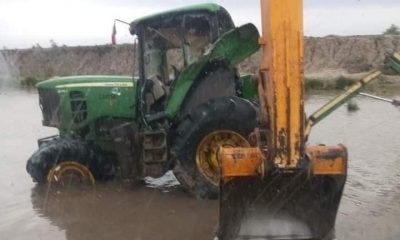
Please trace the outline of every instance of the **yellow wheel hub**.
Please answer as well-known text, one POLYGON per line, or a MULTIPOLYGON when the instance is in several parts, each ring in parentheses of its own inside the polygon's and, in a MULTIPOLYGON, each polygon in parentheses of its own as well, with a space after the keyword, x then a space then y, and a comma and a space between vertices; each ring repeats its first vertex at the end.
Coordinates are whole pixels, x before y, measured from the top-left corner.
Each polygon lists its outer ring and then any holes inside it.
POLYGON ((218 186, 220 178, 220 165, 218 161, 218 154, 220 147, 250 147, 249 143, 244 137, 237 133, 232 131, 226 130, 220 130, 211 133, 202 139, 200 143, 197 148, 196 157, 196 162, 198 170, 202 173, 205 178, 210 181, 213 185, 218 186))
POLYGON ((88 182, 94 185, 95 181, 95 180, 92 174, 89 169, 85 166, 79 163, 71 161, 67 161, 59 164, 52 168, 49 172, 47 176, 48 183, 49 182, 55 182, 64 184, 67 180, 69 182, 78 180, 80 183, 84 182, 88 182))

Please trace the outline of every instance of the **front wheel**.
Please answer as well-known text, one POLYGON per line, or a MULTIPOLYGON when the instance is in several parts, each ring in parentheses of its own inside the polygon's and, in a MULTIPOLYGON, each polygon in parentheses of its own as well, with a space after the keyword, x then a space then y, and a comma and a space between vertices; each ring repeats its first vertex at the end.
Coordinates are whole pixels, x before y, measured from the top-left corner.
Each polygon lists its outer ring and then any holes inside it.
POLYGON ((246 100, 236 97, 224 97, 211 100, 188 113, 176 130, 176 136, 173 141, 172 154, 175 160, 174 174, 182 185, 184 189, 199 198, 217 198, 219 189, 220 169, 217 157, 218 153, 220 147, 250 147, 247 138, 257 125, 257 120, 258 114, 256 106, 252 103, 246 100))
POLYGON ((112 161, 101 155, 86 143, 78 140, 65 138, 60 138, 44 144, 31 156, 27 162, 26 169, 31 176, 34 182, 40 183, 53 182, 58 182, 62 184, 76 182, 86 182, 93 183, 97 180, 106 180, 110 179, 114 176, 115 170, 112 161))

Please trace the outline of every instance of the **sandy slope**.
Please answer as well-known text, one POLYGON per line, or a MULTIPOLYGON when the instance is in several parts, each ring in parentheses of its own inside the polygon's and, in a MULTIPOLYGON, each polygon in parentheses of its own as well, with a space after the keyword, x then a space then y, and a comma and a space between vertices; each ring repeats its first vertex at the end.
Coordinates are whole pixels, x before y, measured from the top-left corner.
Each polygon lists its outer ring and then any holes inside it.
MULTIPOLYGON (((15 75, 19 75, 22 79, 28 77, 33 77, 40 79, 56 76, 83 74, 132 74, 133 52, 133 47, 130 45, 121 45, 114 47, 107 45, 102 46, 74 47, 60 47, 45 49, 38 47, 29 49, 11 50, 3 50, 0 52, 3 60, 0 64, 4 69, 4 64, 9 68, 7 72, 11 72, 15 75)), ((347 37, 333 36, 321 37, 317 38, 311 37, 306 38, 305 51, 305 66, 307 77, 325 79, 333 79, 341 76, 358 77, 360 74, 382 65, 386 52, 400 51, 400 36, 377 35, 375 36, 353 36, 347 37)), ((257 70, 260 55, 258 52, 240 66, 241 71, 253 73, 257 70)))

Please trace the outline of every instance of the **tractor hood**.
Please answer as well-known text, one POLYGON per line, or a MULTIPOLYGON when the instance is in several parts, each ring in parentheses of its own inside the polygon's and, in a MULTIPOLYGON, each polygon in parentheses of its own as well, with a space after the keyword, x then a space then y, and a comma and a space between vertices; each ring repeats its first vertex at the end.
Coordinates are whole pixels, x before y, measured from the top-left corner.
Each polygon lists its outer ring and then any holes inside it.
POLYGON ((51 90, 49 89, 68 88, 80 88, 103 87, 133 87, 134 83, 132 76, 69 76, 67 77, 55 77, 51 79, 39 83, 35 86, 39 89, 46 89, 51 90))
POLYGON ((38 89, 39 97, 39 102, 43 116, 43 126, 58 127, 61 132, 71 129, 81 129, 86 126, 93 124, 99 119, 105 118, 126 119, 133 119, 136 113, 136 80, 129 76, 73 76, 69 77, 56 77, 40 83, 36 85, 38 89))

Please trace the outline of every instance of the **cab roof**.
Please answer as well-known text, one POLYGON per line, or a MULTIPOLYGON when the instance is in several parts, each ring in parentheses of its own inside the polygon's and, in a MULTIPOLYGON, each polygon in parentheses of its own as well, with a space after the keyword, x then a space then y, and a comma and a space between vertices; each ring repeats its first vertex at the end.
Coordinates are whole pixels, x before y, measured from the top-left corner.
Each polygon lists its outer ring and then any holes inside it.
POLYGON ((132 35, 134 32, 134 30, 138 24, 140 24, 144 22, 150 21, 158 19, 162 20, 163 18, 167 18, 177 16, 183 14, 193 13, 200 12, 206 12, 213 13, 217 12, 221 10, 225 10, 226 11, 223 7, 217 4, 211 3, 205 3, 207 4, 202 4, 192 5, 180 8, 178 8, 158 13, 139 18, 132 22, 130 27, 132 35))

